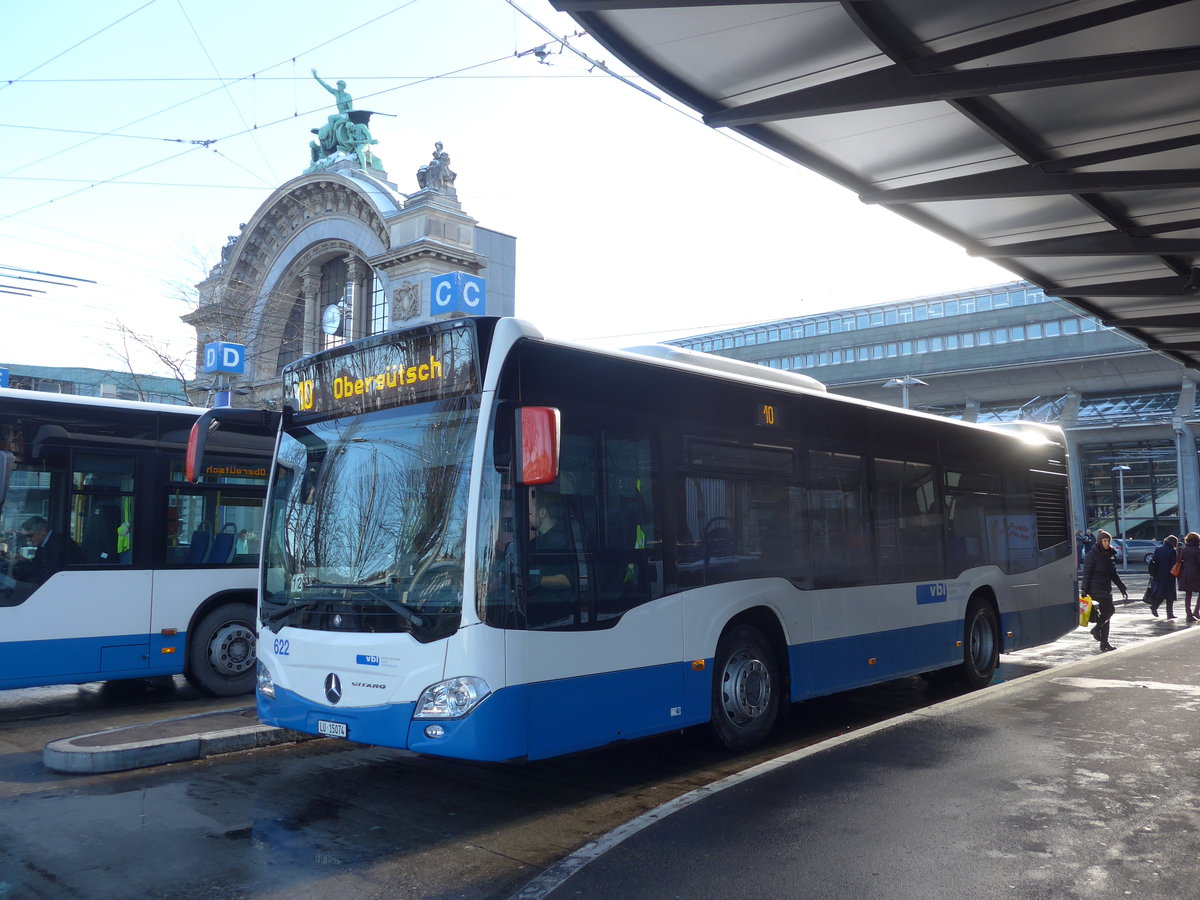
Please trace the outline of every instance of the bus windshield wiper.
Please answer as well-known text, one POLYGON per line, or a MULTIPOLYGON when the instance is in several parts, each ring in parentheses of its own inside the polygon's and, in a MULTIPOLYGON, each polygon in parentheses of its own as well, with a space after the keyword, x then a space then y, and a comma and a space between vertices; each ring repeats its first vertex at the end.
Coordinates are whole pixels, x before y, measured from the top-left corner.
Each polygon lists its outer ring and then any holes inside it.
POLYGON ((309 609, 327 602, 353 602, 353 595, 364 595, 379 602, 398 615, 414 629, 424 628, 427 620, 411 608, 388 596, 384 591, 362 585, 330 584, 313 584, 304 586, 303 593, 320 592, 320 596, 301 597, 291 600, 282 608, 265 614, 262 618, 264 624, 271 626, 298 610, 309 609))
POLYGON ((264 624, 270 627, 297 611, 311 608, 327 601, 328 598, 315 598, 311 599, 299 599, 289 600, 282 608, 263 614, 261 618, 264 624))
POLYGON ((365 586, 359 586, 357 590, 365 593, 381 602, 407 622, 414 628, 422 628, 425 624, 425 619, 408 606, 387 596, 384 592, 365 586))

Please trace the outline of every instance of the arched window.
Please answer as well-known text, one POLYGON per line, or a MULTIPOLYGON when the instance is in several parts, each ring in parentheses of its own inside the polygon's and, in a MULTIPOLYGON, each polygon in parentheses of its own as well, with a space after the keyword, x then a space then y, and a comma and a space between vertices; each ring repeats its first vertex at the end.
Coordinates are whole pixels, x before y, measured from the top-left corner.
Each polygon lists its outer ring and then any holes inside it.
POLYGON ((303 298, 293 298, 282 332, 277 368, 278 372, 282 372, 283 367, 299 358, 302 354, 303 348, 303 336, 305 309, 305 302, 303 298))
POLYGON ((318 307, 323 333, 323 347, 327 349, 341 345, 348 339, 354 312, 352 305, 353 293, 347 277, 347 268, 345 258, 338 257, 325 262, 321 268, 320 286, 318 292, 318 307))

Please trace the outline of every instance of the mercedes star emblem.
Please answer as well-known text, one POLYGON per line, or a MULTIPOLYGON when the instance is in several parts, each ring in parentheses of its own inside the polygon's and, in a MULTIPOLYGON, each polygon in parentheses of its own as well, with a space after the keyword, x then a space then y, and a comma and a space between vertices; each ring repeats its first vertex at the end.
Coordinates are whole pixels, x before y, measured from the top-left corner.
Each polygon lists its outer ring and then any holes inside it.
POLYGON ((342 696, 342 687, 339 677, 334 673, 330 673, 326 678, 324 683, 325 689, 325 695, 330 703, 336 705, 340 700, 342 696))

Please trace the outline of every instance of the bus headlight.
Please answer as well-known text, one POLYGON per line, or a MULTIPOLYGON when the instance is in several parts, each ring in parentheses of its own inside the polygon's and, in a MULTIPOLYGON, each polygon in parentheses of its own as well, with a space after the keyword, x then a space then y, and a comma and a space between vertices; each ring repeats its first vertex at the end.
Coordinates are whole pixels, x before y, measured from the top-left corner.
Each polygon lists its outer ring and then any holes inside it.
POLYGON ((275 697, 275 691, 271 674, 269 670, 260 659, 257 663, 257 691, 270 699, 275 697))
POLYGON ((472 676, 461 676, 437 683, 425 689, 418 700, 414 718, 460 718, 467 715, 490 694, 490 689, 483 679, 472 676))

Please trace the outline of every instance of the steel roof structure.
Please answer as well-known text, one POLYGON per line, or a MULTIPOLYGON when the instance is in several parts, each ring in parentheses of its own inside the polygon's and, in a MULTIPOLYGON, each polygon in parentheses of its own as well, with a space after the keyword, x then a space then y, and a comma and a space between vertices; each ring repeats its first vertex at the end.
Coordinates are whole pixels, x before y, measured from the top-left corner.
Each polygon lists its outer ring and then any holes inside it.
POLYGON ((740 0, 550 0, 633 70, 701 114, 708 125, 734 130, 855 191, 864 202, 883 205, 997 263, 1194 371, 1200 366, 1200 0, 867 0, 863 2, 748 2, 740 0))

